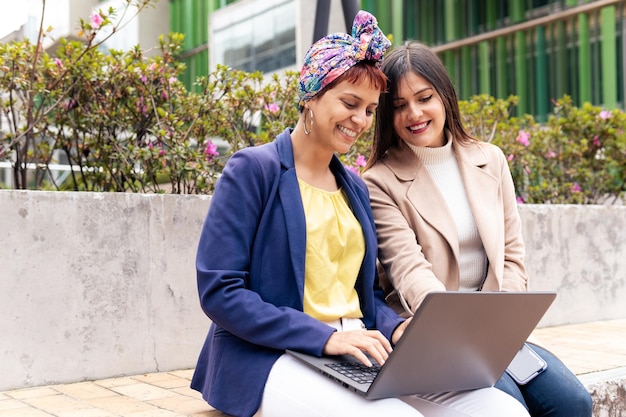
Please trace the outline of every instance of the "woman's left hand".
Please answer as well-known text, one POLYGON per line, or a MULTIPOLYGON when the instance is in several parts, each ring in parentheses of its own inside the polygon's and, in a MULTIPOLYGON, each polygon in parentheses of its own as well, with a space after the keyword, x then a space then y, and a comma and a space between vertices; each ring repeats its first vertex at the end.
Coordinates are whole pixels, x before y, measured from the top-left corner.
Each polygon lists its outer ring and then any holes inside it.
POLYGON ((393 345, 397 344, 406 329, 412 318, 413 317, 409 317, 409 318, 399 325, 394 331, 392 335, 392 340, 391 340, 393 345))

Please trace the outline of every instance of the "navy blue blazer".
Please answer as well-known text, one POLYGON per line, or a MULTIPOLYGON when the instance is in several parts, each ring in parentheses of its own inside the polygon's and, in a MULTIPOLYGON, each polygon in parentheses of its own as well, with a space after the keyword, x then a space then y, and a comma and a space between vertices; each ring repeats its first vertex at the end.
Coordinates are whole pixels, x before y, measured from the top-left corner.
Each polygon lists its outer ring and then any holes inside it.
MULTIPOLYGON (((321 356, 326 342, 335 329, 303 313, 303 303, 306 239, 306 222, 295 169, 290 129, 286 129, 271 143, 238 151, 230 158, 216 186, 202 230, 196 260, 198 290, 202 308, 212 322, 192 379, 191 387, 201 392, 205 400, 215 408, 235 416, 252 416, 260 405, 266 380, 275 361, 287 348, 321 356)), ((355 287, 358 293, 366 327, 379 329, 389 340, 395 328, 404 320, 386 305, 376 272, 377 240, 367 188, 359 176, 345 169, 339 159, 334 155, 330 167, 349 200, 352 210, 362 226, 367 249, 355 287)))

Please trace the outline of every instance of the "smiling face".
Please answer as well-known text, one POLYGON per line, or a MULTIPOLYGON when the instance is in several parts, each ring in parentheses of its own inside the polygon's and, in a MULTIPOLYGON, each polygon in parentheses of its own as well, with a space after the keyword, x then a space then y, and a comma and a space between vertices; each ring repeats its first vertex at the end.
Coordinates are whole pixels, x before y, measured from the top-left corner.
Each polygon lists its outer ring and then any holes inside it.
POLYGON ((378 102, 380 90, 368 80, 359 80, 354 83, 344 80, 308 102, 307 107, 310 107, 314 115, 314 124, 311 136, 314 136, 320 145, 331 152, 344 153, 348 152, 359 136, 371 127, 378 102))
POLYGON ((393 98, 393 124, 395 132, 401 139, 410 144, 422 147, 442 147, 446 142, 444 131, 446 116, 444 105, 439 95, 433 86, 426 79, 412 72, 408 72, 398 80, 397 93, 393 98))

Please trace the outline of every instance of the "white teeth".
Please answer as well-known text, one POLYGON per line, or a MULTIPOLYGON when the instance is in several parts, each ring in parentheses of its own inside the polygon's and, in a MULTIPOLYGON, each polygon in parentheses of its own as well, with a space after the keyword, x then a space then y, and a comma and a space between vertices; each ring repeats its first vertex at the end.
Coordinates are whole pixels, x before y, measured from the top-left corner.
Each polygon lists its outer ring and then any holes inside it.
POLYGON ((342 126, 338 126, 339 130, 343 132, 345 134, 353 138, 357 136, 357 132, 349 129, 342 126))
POLYGON ((425 123, 421 123, 418 125, 414 125, 409 127, 410 130, 413 131, 419 130, 425 127, 429 123, 427 122, 423 122, 425 123))

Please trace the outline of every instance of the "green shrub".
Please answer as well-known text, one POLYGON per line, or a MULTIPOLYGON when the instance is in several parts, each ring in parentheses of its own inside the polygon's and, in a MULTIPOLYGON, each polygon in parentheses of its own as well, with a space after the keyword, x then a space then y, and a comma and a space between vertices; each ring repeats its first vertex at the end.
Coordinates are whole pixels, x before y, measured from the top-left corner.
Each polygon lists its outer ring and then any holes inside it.
MULTIPOLYGON (((91 23, 81 21, 82 42, 62 41, 54 57, 27 41, 0 44, 0 156, 0 160, 11 162, 14 188, 130 192, 211 193, 228 157, 241 148, 269 142, 286 127, 294 126, 298 118, 298 73, 290 71, 267 78, 260 72, 246 73, 219 65, 209 76, 197 79, 199 93, 189 92, 178 79, 185 67, 175 59, 182 46, 182 35, 172 34, 159 38, 160 54, 147 58, 141 50, 101 52, 95 39, 102 28, 112 24, 109 19, 116 11, 111 10, 92 16, 91 23), (50 166, 63 159, 72 169, 64 175, 54 174, 50 166)), ((624 197, 626 172, 626 114, 618 109, 608 110, 586 104, 578 109, 567 96, 554 102, 553 112, 545 124, 537 123, 532 116, 511 117, 518 98, 513 96, 503 99, 480 95, 459 103, 466 127, 476 139, 492 142, 502 149, 508 160, 515 184, 518 201, 526 203, 612 203, 624 197)), ((341 160, 352 170, 360 172, 369 154, 374 129, 370 128, 341 160)), ((147 7, 149 0, 124 0, 141 8, 147 7)))

